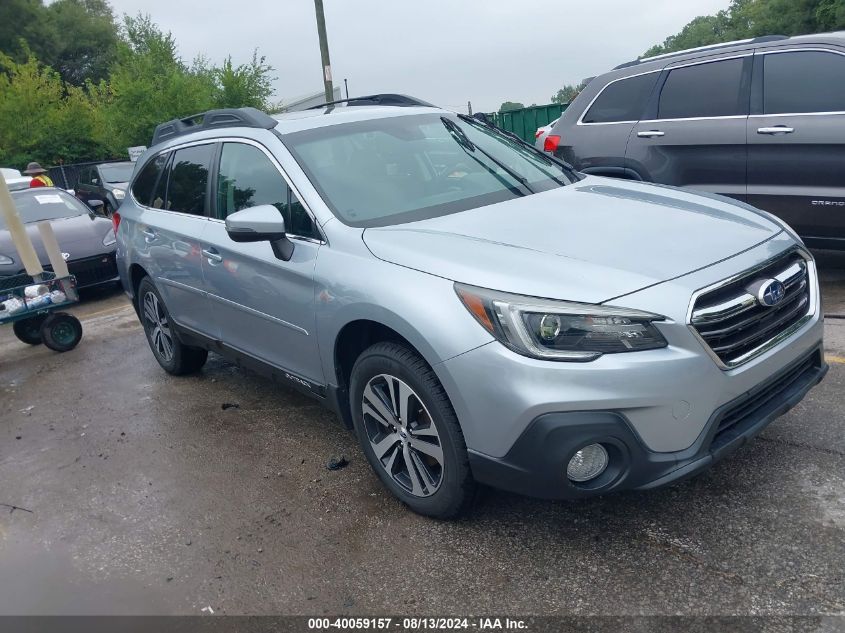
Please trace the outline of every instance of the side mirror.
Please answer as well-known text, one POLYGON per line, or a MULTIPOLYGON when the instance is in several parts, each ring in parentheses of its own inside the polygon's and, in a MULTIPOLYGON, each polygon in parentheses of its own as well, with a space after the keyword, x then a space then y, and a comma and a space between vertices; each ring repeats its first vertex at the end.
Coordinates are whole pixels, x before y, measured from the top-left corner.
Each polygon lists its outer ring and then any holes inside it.
POLYGON ((284 261, 290 260, 294 250, 294 244, 287 239, 284 219, 278 209, 271 205, 254 206, 231 214, 226 218, 225 223, 227 233, 232 240, 239 243, 269 241, 276 257, 284 261))
POLYGON ((105 215, 104 205, 104 201, 99 199, 89 199, 86 203, 93 212, 98 215, 105 215))

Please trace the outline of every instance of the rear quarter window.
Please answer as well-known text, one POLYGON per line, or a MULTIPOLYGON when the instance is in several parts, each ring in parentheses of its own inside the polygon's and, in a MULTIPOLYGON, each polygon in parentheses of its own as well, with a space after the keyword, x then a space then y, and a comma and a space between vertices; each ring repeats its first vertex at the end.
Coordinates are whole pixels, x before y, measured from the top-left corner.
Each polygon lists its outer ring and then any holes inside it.
POLYGON ((144 166, 132 185, 132 194, 139 203, 145 206, 151 206, 152 195, 160 178, 166 164, 169 153, 163 153, 155 157, 144 166))
POLYGON ((618 80, 607 85, 589 108, 582 120, 583 123, 604 123, 630 121, 635 122, 639 120, 659 75, 659 71, 646 74, 618 80))

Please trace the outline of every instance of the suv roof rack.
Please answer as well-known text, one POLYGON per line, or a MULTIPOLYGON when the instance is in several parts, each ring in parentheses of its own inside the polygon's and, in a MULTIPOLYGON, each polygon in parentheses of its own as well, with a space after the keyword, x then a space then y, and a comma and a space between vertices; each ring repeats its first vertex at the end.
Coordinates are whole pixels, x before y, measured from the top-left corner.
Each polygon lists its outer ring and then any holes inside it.
POLYGON ((342 99, 328 102, 308 108, 309 109, 318 109, 331 106, 342 103, 349 105, 376 105, 385 106, 408 107, 418 106, 429 107, 436 107, 432 104, 410 96, 398 94, 387 93, 385 94, 376 94, 365 96, 342 99))
POLYGON ((638 64, 687 54, 697 52, 721 49, 744 44, 754 44, 789 39, 789 37, 784 35, 768 35, 754 38, 750 38, 692 48, 641 58, 615 66, 614 70, 630 67, 638 64))
POLYGON ((175 119, 158 125, 155 129, 151 144, 153 146, 164 141, 194 132, 209 129, 227 127, 245 127, 271 129, 277 125, 278 121, 260 110, 250 107, 244 107, 235 109, 223 109, 211 110, 179 119, 175 119))

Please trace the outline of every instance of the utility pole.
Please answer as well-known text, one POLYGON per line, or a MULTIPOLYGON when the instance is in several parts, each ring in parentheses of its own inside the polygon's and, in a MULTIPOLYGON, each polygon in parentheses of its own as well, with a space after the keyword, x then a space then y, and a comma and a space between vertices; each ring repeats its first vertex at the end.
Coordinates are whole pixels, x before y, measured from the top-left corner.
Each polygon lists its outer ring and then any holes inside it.
POLYGON ((333 101, 333 89, 331 69, 327 39, 324 13, 323 6, 323 0, 315 0, 315 6, 319 41, 325 89, 325 98, 327 103, 333 101))
POLYGON ((348 79, 344 78, 344 84, 346 96, 346 99, 349 99, 349 94, 347 80, 348 79))
POLYGON ((468 101, 467 106, 468 111, 468 115, 472 116, 473 113, 472 108, 471 101, 468 101))

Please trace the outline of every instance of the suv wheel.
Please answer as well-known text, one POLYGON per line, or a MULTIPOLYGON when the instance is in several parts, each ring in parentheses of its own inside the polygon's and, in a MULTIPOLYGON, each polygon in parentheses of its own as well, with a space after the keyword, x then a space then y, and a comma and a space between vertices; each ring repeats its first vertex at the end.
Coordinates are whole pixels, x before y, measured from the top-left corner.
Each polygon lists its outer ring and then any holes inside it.
POLYGON ((466 446, 457 418, 446 394, 432 370, 417 354, 405 347, 394 343, 379 343, 366 350, 357 360, 352 370, 350 396, 354 426, 363 450, 373 469, 393 494, 418 513, 438 518, 452 518, 462 513, 472 501, 476 487, 470 471, 466 446))
POLYGON ((171 318, 158 292, 148 277, 144 278, 139 285, 138 294, 138 299, 142 322, 149 345, 158 363, 169 373, 175 375, 182 375, 196 372, 205 364, 208 354, 207 350, 188 346, 180 342, 171 325, 171 318))

